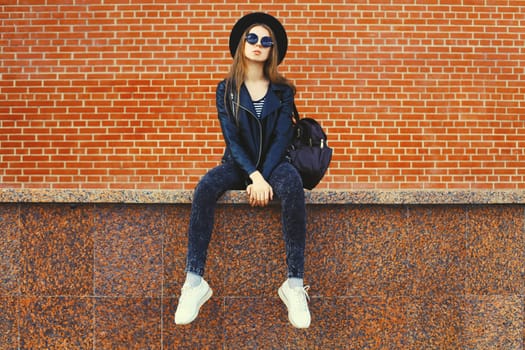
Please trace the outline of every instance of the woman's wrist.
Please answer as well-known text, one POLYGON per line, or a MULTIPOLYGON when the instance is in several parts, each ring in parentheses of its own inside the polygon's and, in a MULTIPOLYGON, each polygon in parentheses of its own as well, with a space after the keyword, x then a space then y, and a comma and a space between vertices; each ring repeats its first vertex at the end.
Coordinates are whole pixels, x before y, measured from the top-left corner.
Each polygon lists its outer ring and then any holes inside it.
POLYGON ((264 180, 264 178, 261 173, 257 170, 255 171, 249 175, 249 176, 253 183, 259 181, 264 180))

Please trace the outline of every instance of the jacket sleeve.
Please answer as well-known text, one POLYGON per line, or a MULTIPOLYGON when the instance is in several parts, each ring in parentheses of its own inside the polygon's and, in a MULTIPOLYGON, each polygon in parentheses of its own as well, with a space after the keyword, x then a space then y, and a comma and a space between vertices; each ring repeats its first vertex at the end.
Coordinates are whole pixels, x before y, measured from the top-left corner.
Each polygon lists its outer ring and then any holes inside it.
POLYGON ((232 156, 237 165, 249 175, 256 170, 256 165, 250 158, 243 146, 239 135, 237 126, 228 113, 225 104, 225 94, 226 84, 224 80, 218 84, 216 91, 216 103, 218 115, 224 140, 228 149, 229 149, 232 156))
POLYGON ((286 87, 283 91, 281 98, 282 102, 278 118, 277 125, 272 136, 272 141, 267 153, 263 166, 263 172, 262 174, 265 179, 268 179, 273 171, 284 158, 293 136, 293 129, 292 118, 294 98, 292 88, 286 87))

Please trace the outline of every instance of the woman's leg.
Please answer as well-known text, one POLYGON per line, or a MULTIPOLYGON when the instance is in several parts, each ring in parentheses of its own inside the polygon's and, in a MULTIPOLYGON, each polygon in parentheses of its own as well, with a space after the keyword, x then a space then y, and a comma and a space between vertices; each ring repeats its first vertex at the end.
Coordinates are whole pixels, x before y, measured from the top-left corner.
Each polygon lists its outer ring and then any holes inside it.
POLYGON ((299 173, 290 163, 286 162, 280 164, 273 172, 270 179, 270 182, 275 194, 281 199, 283 232, 285 241, 288 270, 288 280, 285 281, 278 290, 278 294, 288 309, 288 318, 293 326, 299 328, 308 328, 311 322, 311 318, 307 301, 309 298, 307 293, 308 287, 303 287, 305 241, 306 233, 306 212, 303 186, 299 173))
POLYGON ((188 234, 188 246, 186 266, 186 272, 190 272, 202 276, 204 273, 208 247, 211 239, 212 231, 214 224, 214 218, 216 203, 220 196, 227 190, 242 188, 243 180, 241 173, 238 167, 231 163, 224 163, 208 171, 199 182, 195 189, 192 204, 188 234))
POLYGON ((304 192, 300 176, 296 169, 289 162, 282 162, 273 172, 269 181, 277 197, 281 200, 283 233, 285 242, 288 271, 288 277, 302 279, 304 274, 304 258, 306 234, 306 214, 304 192))
POLYGON ((207 282, 201 277, 204 272, 208 246, 210 241, 214 222, 214 214, 217 200, 227 189, 236 189, 242 181, 240 170, 230 163, 224 163, 211 170, 201 179, 194 192, 188 236, 187 271, 186 280, 183 286, 175 314, 175 324, 187 324, 192 322, 198 315, 201 306, 211 297, 213 293, 207 282))

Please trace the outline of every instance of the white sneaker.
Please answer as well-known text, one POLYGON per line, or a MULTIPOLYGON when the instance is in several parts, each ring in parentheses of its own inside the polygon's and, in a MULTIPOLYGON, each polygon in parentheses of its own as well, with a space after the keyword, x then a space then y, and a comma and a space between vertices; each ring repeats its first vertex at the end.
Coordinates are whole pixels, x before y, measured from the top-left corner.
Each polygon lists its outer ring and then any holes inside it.
POLYGON ((200 307, 208 300, 209 300, 213 293, 207 282, 203 278, 197 287, 192 287, 188 285, 184 285, 181 291, 181 294, 175 315, 175 323, 179 325, 185 325, 191 323, 198 315, 200 307))
POLYGON ((307 302, 309 299, 307 292, 310 286, 291 288, 286 280, 278 290, 278 294, 288 309, 288 318, 292 325, 297 328, 307 328, 310 326, 311 318, 307 302))

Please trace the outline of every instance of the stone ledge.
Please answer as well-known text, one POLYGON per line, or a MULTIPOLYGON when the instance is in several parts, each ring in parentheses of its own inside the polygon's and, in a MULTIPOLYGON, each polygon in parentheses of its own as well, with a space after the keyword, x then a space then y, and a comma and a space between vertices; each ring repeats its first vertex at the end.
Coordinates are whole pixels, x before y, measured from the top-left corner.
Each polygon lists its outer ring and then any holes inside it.
MULTIPOLYGON (((305 192, 307 204, 525 204, 525 191, 485 191, 455 190, 390 190, 383 191, 379 190, 345 191, 315 190, 305 192)), ((150 204, 187 204, 191 203, 193 191, 165 190, 84 190, 62 189, 20 189, 0 188, 0 203, 107 203, 150 204)), ((247 204, 245 191, 228 191, 218 202, 226 204, 247 204)))

